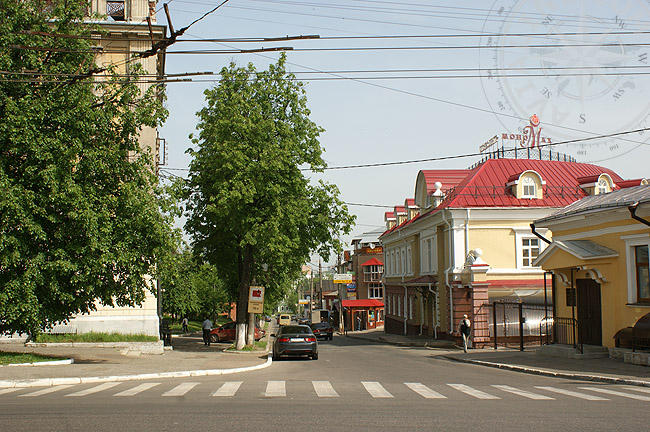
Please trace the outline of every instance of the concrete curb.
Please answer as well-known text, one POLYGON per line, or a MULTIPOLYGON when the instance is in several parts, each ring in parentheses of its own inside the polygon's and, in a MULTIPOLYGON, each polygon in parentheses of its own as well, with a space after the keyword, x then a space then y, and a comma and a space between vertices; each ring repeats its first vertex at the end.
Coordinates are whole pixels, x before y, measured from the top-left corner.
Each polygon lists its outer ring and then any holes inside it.
POLYGON ((616 384, 633 385, 635 386, 650 387, 650 382, 647 381, 596 375, 568 373, 564 372, 557 372, 520 366, 470 359, 448 356, 442 356, 445 358, 456 362, 467 363, 525 373, 537 375, 568 379, 616 384))
POLYGON ((208 376, 232 374, 257 370, 269 367, 272 363, 271 355, 268 355, 265 363, 259 365, 239 368, 227 369, 194 370, 190 371, 167 372, 157 373, 116 376, 80 377, 32 379, 24 380, 10 380, 0 381, 0 388, 21 388, 63 385, 90 383, 112 382, 117 381, 129 381, 144 380, 164 378, 178 378, 208 376))
POLYGON ((0 365, 0 367, 4 367, 37 366, 42 366, 65 365, 74 364, 74 359, 65 359, 63 360, 58 360, 38 362, 26 363, 18 363, 14 364, 0 365))

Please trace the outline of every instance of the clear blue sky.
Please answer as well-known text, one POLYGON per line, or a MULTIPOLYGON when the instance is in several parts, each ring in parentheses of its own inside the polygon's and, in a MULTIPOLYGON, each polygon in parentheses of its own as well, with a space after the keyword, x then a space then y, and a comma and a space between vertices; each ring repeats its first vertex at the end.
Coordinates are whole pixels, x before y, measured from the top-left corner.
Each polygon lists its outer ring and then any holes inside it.
MULTIPOLYGON (((320 39, 267 42, 179 42, 168 49, 166 68, 167 74, 210 71, 216 73, 232 60, 241 65, 252 62, 262 70, 277 59, 279 53, 206 53, 178 54, 174 51, 229 50, 289 46, 295 49, 287 53, 290 70, 305 82, 312 120, 326 129, 320 139, 329 167, 426 159, 477 153, 479 146, 493 136, 526 126, 529 115, 538 114, 544 134, 556 142, 587 138, 650 127, 650 81, 646 43, 650 29, 650 9, 645 1, 498 1, 232 0, 191 27, 181 39, 250 38, 319 35, 320 39)), ((466 168, 477 161, 477 157, 379 167, 332 170, 316 177, 338 185, 344 202, 379 206, 350 206, 350 211, 357 215, 357 225, 345 241, 383 225, 384 206, 398 205, 413 195, 417 172, 422 169, 466 168)), ((203 91, 219 82, 217 76, 193 76, 193 82, 168 84, 169 119, 159 132, 169 145, 169 172, 186 177, 189 158, 184 151, 191 146, 188 135, 195 131, 196 115, 204 103, 203 91)), ((650 132, 624 135, 622 139, 596 139, 558 146, 553 149, 572 155, 582 162, 592 162, 612 169, 625 178, 649 177, 650 132)), ((187 25, 219 4, 215 1, 172 0, 168 2, 175 30, 187 25)), ((158 12, 158 24, 168 23, 163 12, 158 12)))

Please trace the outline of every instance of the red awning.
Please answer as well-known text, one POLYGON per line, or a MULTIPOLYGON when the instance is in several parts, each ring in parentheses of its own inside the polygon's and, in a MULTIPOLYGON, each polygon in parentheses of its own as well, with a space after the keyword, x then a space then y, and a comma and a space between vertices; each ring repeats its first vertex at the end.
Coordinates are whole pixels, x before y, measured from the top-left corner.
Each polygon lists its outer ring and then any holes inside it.
POLYGON ((363 266, 378 265, 383 266, 383 263, 376 258, 373 258, 367 261, 360 265, 363 266))
POLYGON ((373 299, 358 299, 356 300, 342 300, 343 307, 354 308, 380 307, 384 307, 384 303, 379 300, 373 299))

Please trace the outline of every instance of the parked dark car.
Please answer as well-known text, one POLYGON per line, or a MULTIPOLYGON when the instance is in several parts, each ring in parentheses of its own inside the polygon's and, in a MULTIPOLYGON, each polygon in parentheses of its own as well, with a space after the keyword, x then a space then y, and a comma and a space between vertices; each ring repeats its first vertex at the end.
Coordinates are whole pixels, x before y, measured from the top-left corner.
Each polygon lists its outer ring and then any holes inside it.
POLYGON ((314 360, 318 359, 318 345, 317 340, 310 327, 305 325, 286 325, 279 328, 277 335, 273 335, 275 339, 273 347, 273 360, 277 360, 282 356, 307 356, 314 360))
POLYGON ((334 331, 333 327, 329 323, 325 322, 321 322, 319 323, 315 323, 310 326, 314 335, 318 338, 322 338, 332 340, 334 331))
POLYGON ((310 320, 306 317, 300 317, 299 319, 298 317, 297 323, 300 325, 308 325, 310 324, 310 320))
MULTIPOLYGON (((210 335, 211 339, 211 342, 215 343, 223 341, 231 341, 235 340, 236 334, 236 322, 230 322, 216 328, 212 330, 210 335)), ((254 338, 257 342, 259 340, 265 336, 265 331, 256 326, 254 338)))

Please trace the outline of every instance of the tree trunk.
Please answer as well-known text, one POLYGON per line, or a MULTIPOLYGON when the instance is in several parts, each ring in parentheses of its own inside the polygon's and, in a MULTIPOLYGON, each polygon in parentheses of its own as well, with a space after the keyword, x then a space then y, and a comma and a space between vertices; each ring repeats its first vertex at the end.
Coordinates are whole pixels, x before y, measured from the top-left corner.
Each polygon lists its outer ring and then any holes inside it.
POLYGON ((246 245, 240 252, 238 257, 239 265, 239 292, 237 305, 236 334, 236 339, 235 348, 240 351, 246 344, 246 326, 248 314, 248 300, 250 285, 253 260, 253 245, 246 245))
POLYGON ((255 343, 254 337, 255 325, 255 314, 253 313, 249 313, 248 316, 248 327, 247 331, 246 344, 249 345, 254 345, 255 343))

